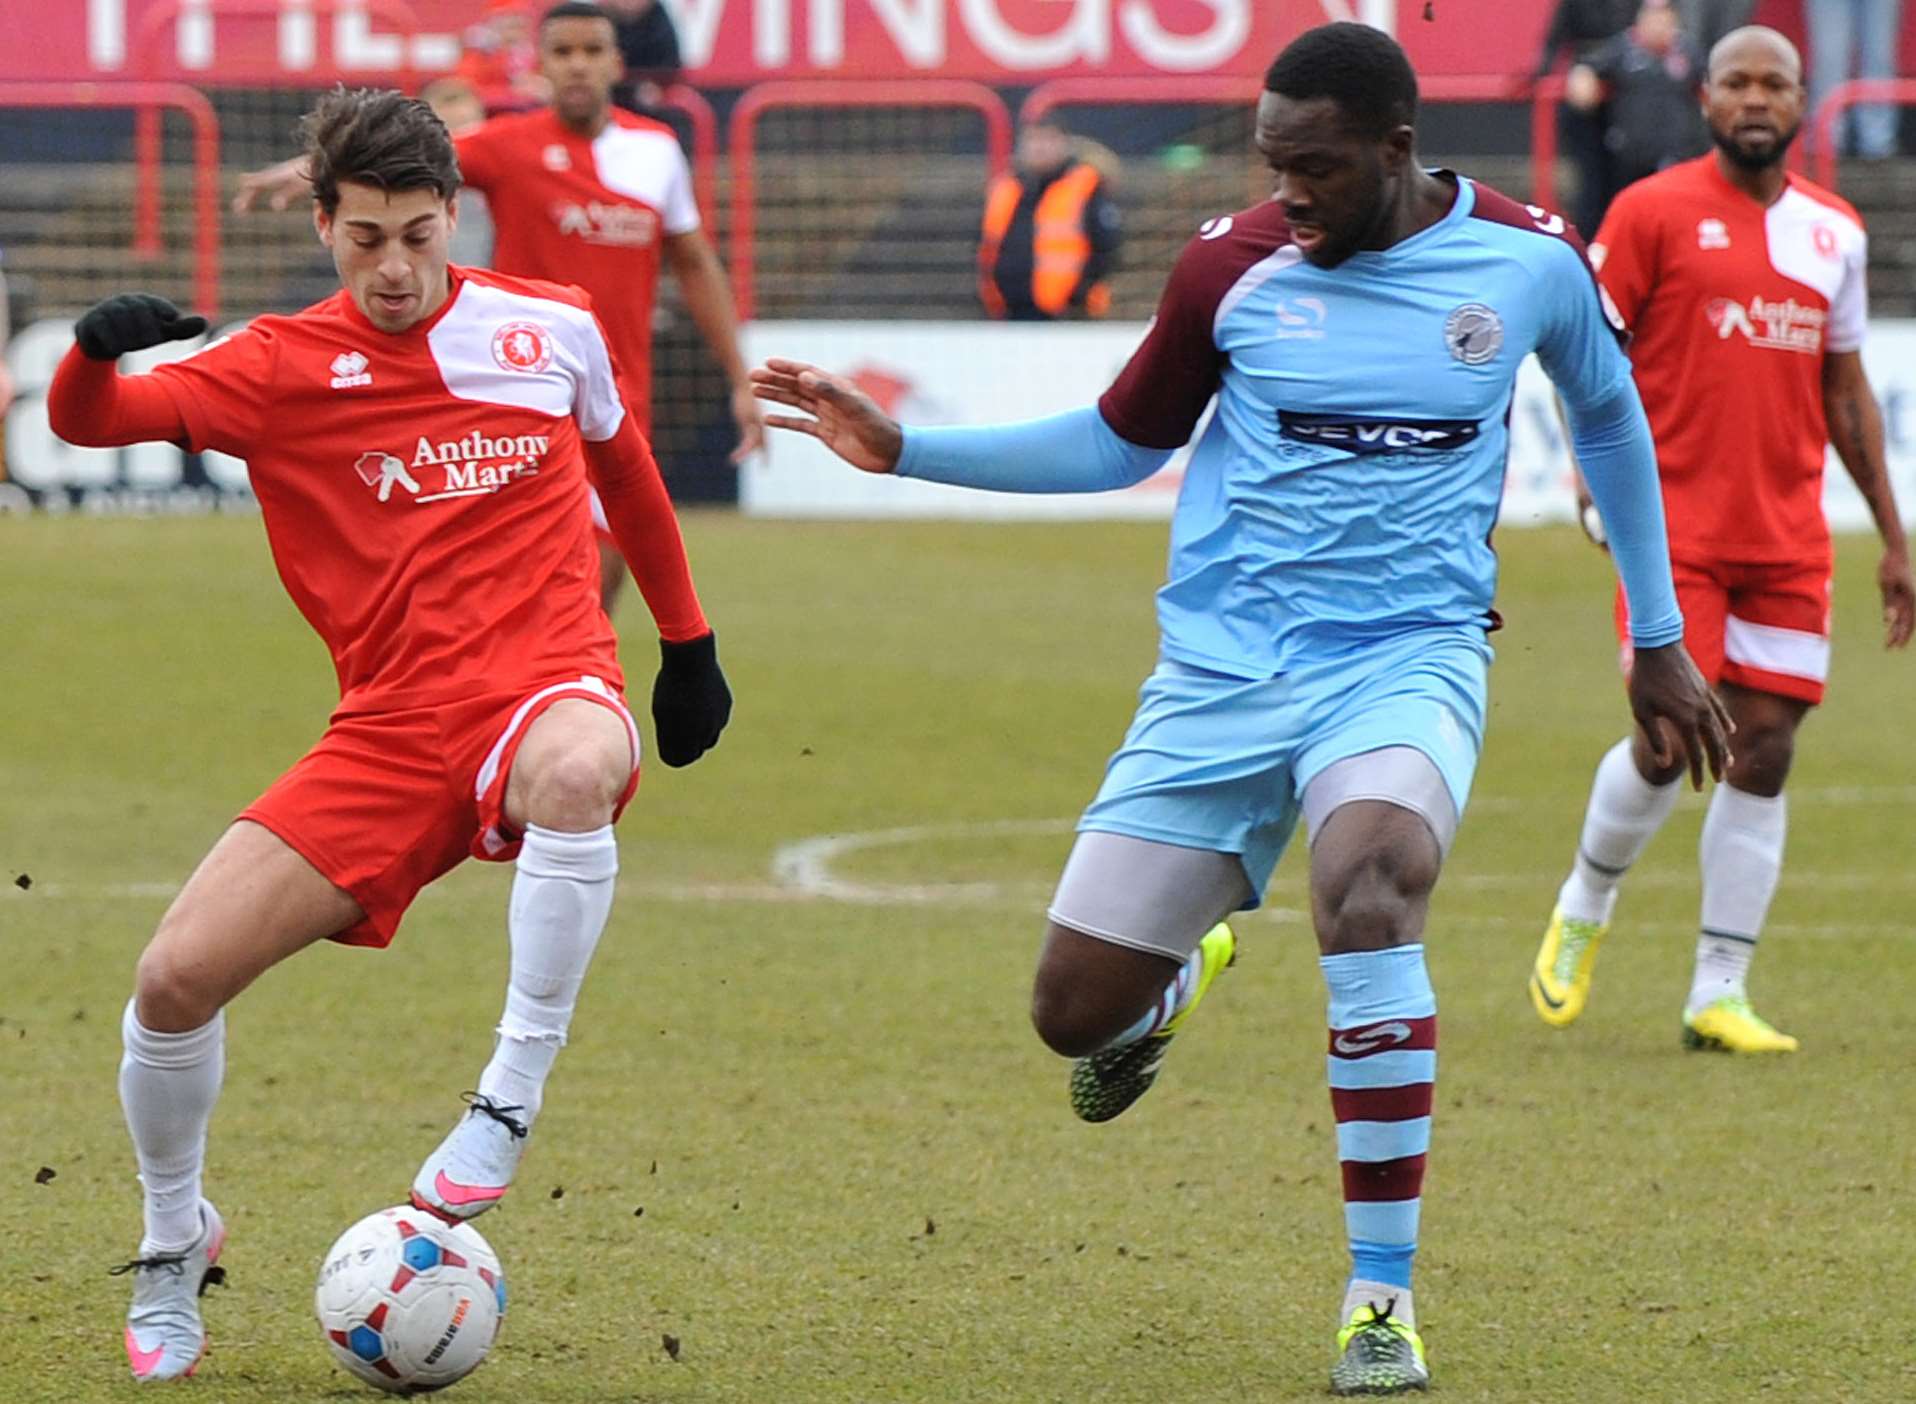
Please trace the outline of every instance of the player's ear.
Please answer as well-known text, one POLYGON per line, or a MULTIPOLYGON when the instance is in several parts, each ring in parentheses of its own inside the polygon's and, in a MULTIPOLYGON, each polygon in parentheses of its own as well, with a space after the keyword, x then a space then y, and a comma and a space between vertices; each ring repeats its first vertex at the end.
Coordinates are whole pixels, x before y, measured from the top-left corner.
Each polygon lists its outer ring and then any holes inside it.
POLYGON ((329 249, 333 248, 333 218, 319 203, 315 202, 313 210, 314 227, 321 243, 329 249))
POLYGON ((446 198, 446 212, 448 233, 455 231, 458 223, 458 196, 456 192, 446 198))
POLYGON ((1414 161, 1415 143, 1414 129, 1408 125, 1398 125, 1387 132, 1384 138, 1385 160, 1392 174, 1399 174, 1414 161))

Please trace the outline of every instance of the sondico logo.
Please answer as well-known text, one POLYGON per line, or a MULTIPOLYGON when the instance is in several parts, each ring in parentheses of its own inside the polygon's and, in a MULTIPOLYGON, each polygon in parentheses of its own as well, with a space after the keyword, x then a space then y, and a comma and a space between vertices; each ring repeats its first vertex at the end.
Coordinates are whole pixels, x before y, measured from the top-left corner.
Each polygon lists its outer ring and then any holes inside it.
POLYGON ((659 219, 656 213, 646 207, 591 202, 559 202, 552 207, 551 213, 561 233, 593 244, 620 247, 644 247, 653 244, 658 236, 659 219))
POLYGON ((1392 1021, 1362 1029, 1342 1032, 1333 1040, 1336 1051, 1349 1056, 1359 1056, 1408 1042, 1414 1034, 1408 1025, 1400 1021, 1392 1021))
POLYGON ((378 502, 390 501, 395 487, 404 488, 416 504, 496 493, 519 479, 537 475, 540 461, 549 450, 550 440, 544 434, 492 437, 476 430, 455 441, 436 442, 421 436, 409 461, 381 450, 362 453, 353 465, 356 475, 370 488, 376 488, 378 502))
POLYGON ((1829 316, 1825 309, 1798 303, 1792 298, 1778 303, 1755 295, 1745 304, 1724 298, 1712 299, 1704 309, 1706 318, 1721 341, 1739 333, 1754 346, 1813 355, 1821 353, 1823 330, 1829 316))

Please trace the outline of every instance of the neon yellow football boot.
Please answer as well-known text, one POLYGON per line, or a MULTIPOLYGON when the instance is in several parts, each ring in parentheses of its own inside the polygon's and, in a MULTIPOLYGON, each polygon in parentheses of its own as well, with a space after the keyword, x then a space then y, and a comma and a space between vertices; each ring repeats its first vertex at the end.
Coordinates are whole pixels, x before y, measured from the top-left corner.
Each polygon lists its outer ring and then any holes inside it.
POLYGON ((1218 923, 1199 942, 1201 958, 1197 986, 1188 1003, 1156 1033, 1131 1043, 1102 1050, 1075 1061, 1068 1084, 1072 1108, 1080 1119, 1097 1124, 1121 1114, 1153 1085, 1171 1038, 1182 1029, 1219 973, 1236 960, 1235 935, 1226 923, 1218 923))
POLYGON ((1339 1355, 1331 1369, 1331 1392, 1336 1395, 1392 1395, 1428 1389, 1430 1377, 1421 1338, 1410 1325, 1390 1314, 1394 1301, 1380 1307, 1375 1304, 1359 1306, 1336 1336, 1339 1355))
POLYGON ((1568 918, 1558 906, 1553 911, 1529 979, 1530 998, 1540 1018, 1554 1027, 1567 1027, 1580 1016, 1587 1001, 1598 947, 1610 928, 1608 924, 1568 918))
POLYGON ((1682 1043, 1685 1048, 1695 1051, 1715 1051, 1737 1053, 1791 1053, 1798 1050, 1799 1042, 1795 1037, 1782 1033, 1754 1012, 1745 996, 1723 996, 1693 1013, 1686 1012, 1683 1021, 1682 1043))

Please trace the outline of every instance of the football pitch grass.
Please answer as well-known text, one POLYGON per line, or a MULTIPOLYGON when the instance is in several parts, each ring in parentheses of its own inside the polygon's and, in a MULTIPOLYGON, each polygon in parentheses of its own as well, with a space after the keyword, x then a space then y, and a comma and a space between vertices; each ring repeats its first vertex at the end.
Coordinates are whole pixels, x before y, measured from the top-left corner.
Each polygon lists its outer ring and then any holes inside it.
MULTIPOLYGON (((685 772, 654 766, 623 825, 621 893, 514 1194, 479 1223, 506 1265, 512 1305, 493 1358, 452 1397, 472 1401, 782 1404, 787 1401, 1200 1402, 1322 1398, 1346 1261, 1323 1057, 1323 1002, 1295 844, 1225 976, 1141 1105, 1104 1128, 1079 1125, 1024 1011, 1045 898, 1150 661, 1163 525, 786 525, 693 513, 686 532, 739 704, 721 747, 685 772)), ((1607 562, 1568 530, 1508 531, 1490 735, 1473 802, 1433 908, 1428 942, 1443 1031, 1417 1297, 1439 1397, 1461 1400, 1871 1400, 1916 1394, 1905 1299, 1912 1251, 1911 1000, 1911 660, 1881 653, 1869 541, 1842 546, 1832 700, 1806 727, 1793 785, 1789 862, 1752 981, 1758 1006, 1805 1045, 1795 1058, 1745 1062, 1678 1049, 1696 917, 1697 800, 1688 798, 1628 886, 1583 1021, 1558 1033, 1531 1013, 1524 978, 1573 843, 1592 765, 1627 722, 1613 663, 1607 562)), ((0 879, 0 1284, 0 1401, 142 1399, 119 1348, 138 1195, 115 1093, 119 1022, 134 959, 173 889, 232 815, 316 737, 333 697, 329 665, 274 580, 257 520, 0 520, 0 879)), ((226 1090, 212 1129, 209 1189, 229 1223, 228 1282, 205 1299, 213 1351, 181 1398, 266 1402, 374 1397, 331 1365, 310 1312, 318 1258, 347 1223, 403 1195, 485 1060, 504 985, 506 868, 471 863, 422 896, 388 953, 321 947, 272 972, 230 1009, 226 1090)), ((622 606, 635 700, 648 691, 655 655, 642 605, 622 606)))

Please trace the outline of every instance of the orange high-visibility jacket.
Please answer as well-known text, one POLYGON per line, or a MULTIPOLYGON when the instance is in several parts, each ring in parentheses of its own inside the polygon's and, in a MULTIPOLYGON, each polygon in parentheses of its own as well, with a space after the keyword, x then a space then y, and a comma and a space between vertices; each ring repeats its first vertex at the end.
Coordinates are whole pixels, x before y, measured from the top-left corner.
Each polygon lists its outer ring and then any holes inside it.
MULTIPOLYGON (((1094 166, 1077 161, 1046 187, 1034 210, 1030 299, 1045 316, 1058 317, 1072 305, 1095 249, 1086 229, 1086 211, 1103 178, 1094 166)), ((996 278, 999 258, 1027 186, 1016 174, 1008 173, 995 178, 988 191, 979 251, 980 297, 991 316, 1002 319, 1008 312, 996 278)), ((1109 304, 1108 289, 1100 283, 1087 290, 1084 302, 1088 313, 1101 316, 1109 304)))

